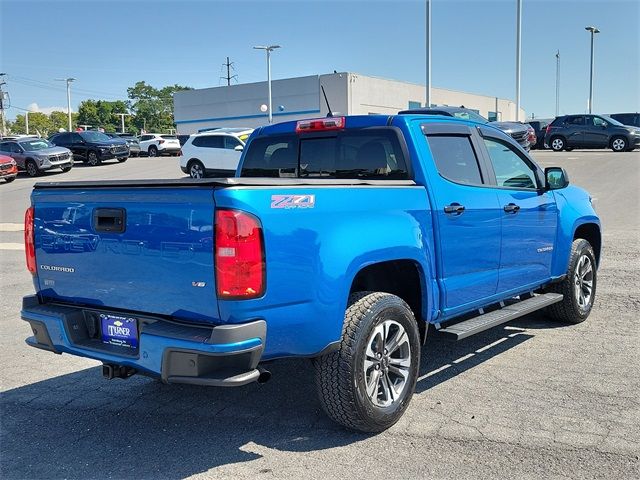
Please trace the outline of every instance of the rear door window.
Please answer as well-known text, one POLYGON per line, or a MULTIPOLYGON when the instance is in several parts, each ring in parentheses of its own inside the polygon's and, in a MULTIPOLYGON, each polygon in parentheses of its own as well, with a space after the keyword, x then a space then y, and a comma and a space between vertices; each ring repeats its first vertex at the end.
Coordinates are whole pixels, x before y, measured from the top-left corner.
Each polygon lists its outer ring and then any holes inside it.
POLYGON ((585 123, 584 116, 570 116, 566 119, 565 123, 570 126, 575 125, 581 126, 585 125, 585 123))
POLYGON ((192 145, 197 147, 208 148, 224 148, 223 137, 219 135, 206 135, 204 136, 197 137, 192 141, 192 145))
POLYGON ((428 143, 436 166, 440 175, 449 180, 456 183, 475 185, 481 185, 483 181, 476 153, 471 142, 470 136, 466 135, 428 135, 428 143))

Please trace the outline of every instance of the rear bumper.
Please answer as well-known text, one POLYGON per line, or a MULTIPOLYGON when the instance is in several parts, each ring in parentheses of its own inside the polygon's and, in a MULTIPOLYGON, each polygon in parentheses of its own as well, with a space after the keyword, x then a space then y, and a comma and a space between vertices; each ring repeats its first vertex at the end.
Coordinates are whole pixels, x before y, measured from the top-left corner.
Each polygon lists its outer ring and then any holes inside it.
POLYGON ((266 322, 260 319, 241 324, 211 326, 187 325, 145 315, 132 314, 138 321, 138 349, 134 351, 101 343, 97 313, 108 311, 55 304, 40 304, 37 295, 24 297, 21 317, 30 324, 33 335, 25 340, 28 345, 58 354, 65 353, 98 360, 105 364, 132 368, 147 375, 160 378, 166 383, 182 383, 211 386, 240 386, 257 380, 260 374, 257 368, 263 354, 266 335, 266 322))

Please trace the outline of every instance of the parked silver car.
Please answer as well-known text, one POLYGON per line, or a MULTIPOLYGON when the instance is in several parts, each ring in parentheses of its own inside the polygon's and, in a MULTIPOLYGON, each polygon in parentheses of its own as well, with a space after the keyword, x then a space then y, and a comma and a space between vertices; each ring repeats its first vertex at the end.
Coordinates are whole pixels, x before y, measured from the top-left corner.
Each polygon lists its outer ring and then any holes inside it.
POLYGON ((126 141, 129 147, 130 152, 130 156, 136 157, 140 156, 140 145, 138 137, 131 133, 127 133, 107 132, 106 135, 112 138, 121 138, 126 141))
POLYGON ((12 140, 0 142, 0 153, 12 157, 16 162, 19 169, 25 171, 29 176, 34 177, 40 175, 43 171, 60 168, 64 172, 70 171, 73 166, 73 158, 70 150, 66 148, 56 146, 45 139, 35 138, 20 138, 12 140))

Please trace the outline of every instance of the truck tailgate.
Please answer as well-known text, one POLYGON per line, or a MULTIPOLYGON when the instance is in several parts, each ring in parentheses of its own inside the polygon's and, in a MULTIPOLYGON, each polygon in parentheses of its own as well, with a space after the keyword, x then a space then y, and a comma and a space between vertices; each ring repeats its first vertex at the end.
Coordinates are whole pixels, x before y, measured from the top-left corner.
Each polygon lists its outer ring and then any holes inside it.
POLYGON ((96 307, 107 307, 170 316, 181 320, 199 322, 214 322, 219 318, 213 261, 213 232, 214 210, 213 187, 204 185, 183 185, 179 188, 165 187, 142 188, 134 185, 93 188, 74 187, 68 184, 63 187, 35 188, 33 195, 37 275, 35 280, 41 295, 47 299, 96 307))

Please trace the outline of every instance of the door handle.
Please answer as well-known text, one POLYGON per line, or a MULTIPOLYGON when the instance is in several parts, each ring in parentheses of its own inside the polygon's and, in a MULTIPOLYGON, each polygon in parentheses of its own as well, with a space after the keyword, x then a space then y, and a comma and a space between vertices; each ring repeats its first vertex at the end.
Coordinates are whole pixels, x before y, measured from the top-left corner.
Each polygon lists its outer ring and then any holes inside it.
POLYGON ((521 207, 513 203, 506 204, 503 209, 507 213, 517 214, 521 207))
POLYGON ((460 215, 464 212, 465 208, 464 206, 454 202, 454 203, 444 207, 444 210, 445 214, 460 215))

